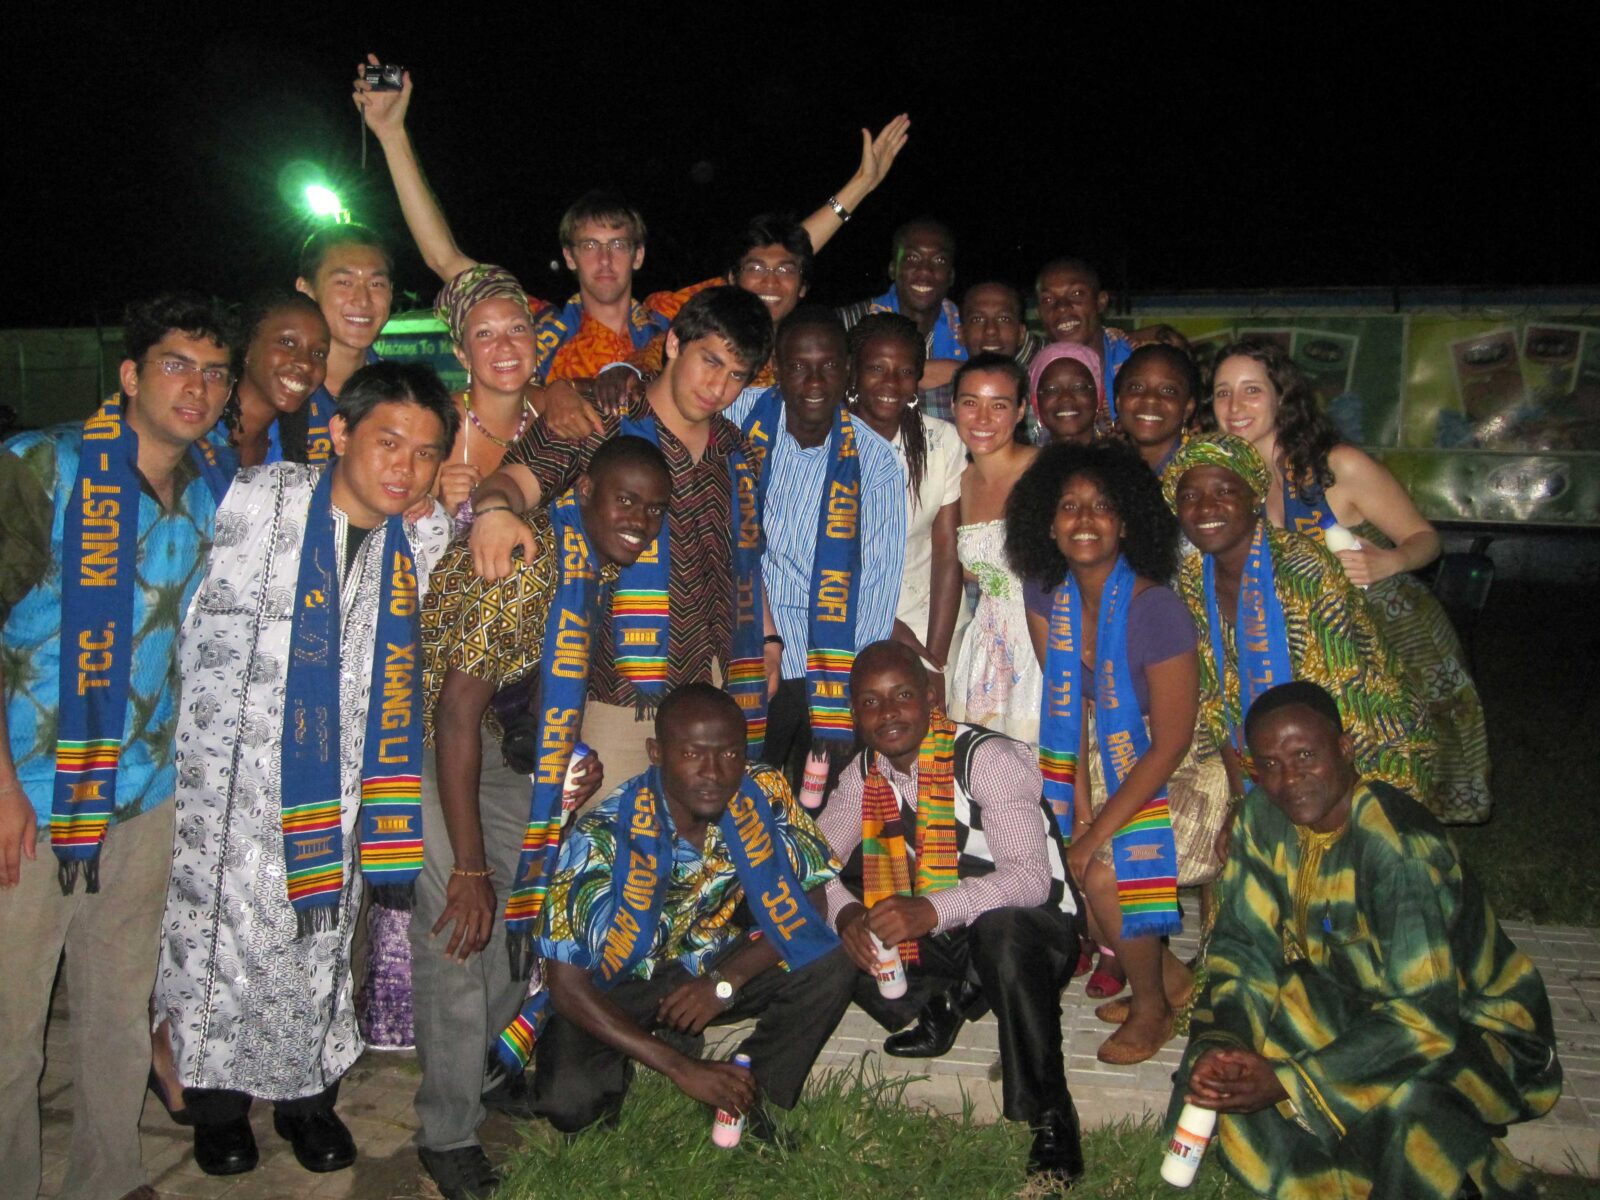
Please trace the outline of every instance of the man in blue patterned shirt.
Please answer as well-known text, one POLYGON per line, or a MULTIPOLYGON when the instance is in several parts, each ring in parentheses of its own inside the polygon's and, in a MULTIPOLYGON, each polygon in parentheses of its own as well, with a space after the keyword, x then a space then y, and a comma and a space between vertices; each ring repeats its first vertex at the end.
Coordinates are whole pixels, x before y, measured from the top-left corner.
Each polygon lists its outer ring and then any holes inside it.
MULTIPOLYGON (((616 819, 625 786, 579 819, 566 836, 545 905, 546 926, 539 946, 554 1015, 538 1040, 533 1106, 559 1130, 571 1133, 619 1113, 631 1075, 629 1059, 665 1074, 682 1092, 713 1107, 748 1112, 755 1136, 772 1136, 760 1096, 787 1110, 797 1101, 809 1070, 849 1004, 855 969, 838 947, 801 969, 785 970, 770 939, 752 933, 732 853, 717 824, 746 779, 745 720, 731 697, 705 683, 676 689, 661 705, 648 752, 659 772, 674 856, 652 944, 627 977, 603 992, 589 967, 604 958, 616 903, 611 902, 616 819), (676 1047, 697 1051, 704 1027, 749 1019, 759 1018, 740 1048, 753 1059, 753 1071, 701 1060, 676 1047)), ((770 802, 777 836, 794 876, 821 913, 822 888, 839 871, 814 823, 797 805, 780 773, 752 765, 749 776, 770 802)))
MULTIPOLYGON (((230 346, 237 342, 231 312, 196 296, 165 296, 131 307, 125 320, 127 356, 119 368, 120 394, 91 419, 15 436, 0 454, 0 660, 5 702, 0 744, 0 957, 8 971, 0 1008, 0 1173, 8 1194, 32 1198, 40 1186, 41 1158, 38 1092, 52 984, 65 950, 75 1066, 73 1132, 62 1196, 124 1196, 146 1186, 137 1131, 150 1059, 149 1010, 173 837, 173 733, 177 718, 176 642, 182 617, 200 580, 213 526, 217 497, 191 447, 219 418, 231 381, 230 346), (121 500, 94 500, 89 490, 118 490, 94 480, 93 467, 126 444, 105 435, 119 425, 136 436, 137 519, 131 585, 132 637, 127 646, 126 716, 110 738, 118 737, 108 827, 78 887, 64 838, 52 846, 52 825, 65 830, 72 814, 56 812, 58 741, 66 739, 59 653, 64 634, 64 578, 76 569, 93 578, 90 525, 128 516, 121 500), (66 531, 82 484, 83 546, 74 551, 66 531)), ((112 659, 90 647, 86 628, 76 635, 80 695, 85 673, 112 659)), ((117 587, 99 587, 90 602, 111 620, 117 587)))

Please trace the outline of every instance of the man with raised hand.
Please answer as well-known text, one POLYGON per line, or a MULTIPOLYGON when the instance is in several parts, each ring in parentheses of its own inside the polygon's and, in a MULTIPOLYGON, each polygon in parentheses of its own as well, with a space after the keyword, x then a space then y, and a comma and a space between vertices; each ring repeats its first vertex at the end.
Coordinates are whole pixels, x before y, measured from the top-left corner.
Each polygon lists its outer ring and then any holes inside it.
MULTIPOLYGON (((579 288, 564 306, 539 305, 536 316, 537 384, 592 378, 608 366, 630 360, 663 334, 689 296, 725 281, 717 277, 683 289, 655 293, 639 301, 633 296, 633 276, 645 262, 647 230, 640 212, 616 194, 594 191, 579 198, 563 215, 558 229, 563 258, 579 288)), ((409 70, 399 91, 373 91, 357 71, 355 103, 382 146, 407 224, 428 266, 447 282, 476 261, 459 248, 440 205, 428 185, 404 123, 413 88, 409 70)), ((904 114, 893 119, 875 137, 863 128, 861 164, 850 180, 804 221, 812 253, 819 252, 884 178, 905 141, 911 124, 904 114)), ((542 405, 551 428, 564 437, 579 438, 600 429, 599 414, 569 389, 556 389, 542 405)), ((765 279, 741 277, 726 281, 766 295, 765 279)), ((791 239, 768 242, 767 249, 780 253, 791 239)))

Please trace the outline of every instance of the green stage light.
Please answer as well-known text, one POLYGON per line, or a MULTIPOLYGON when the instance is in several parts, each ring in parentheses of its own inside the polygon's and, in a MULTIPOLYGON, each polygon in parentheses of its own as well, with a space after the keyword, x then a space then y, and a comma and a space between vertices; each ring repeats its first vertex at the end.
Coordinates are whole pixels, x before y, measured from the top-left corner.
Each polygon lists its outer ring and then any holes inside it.
POLYGON ((339 219, 345 211, 340 198, 330 189, 320 184, 310 184, 304 188, 305 200, 313 215, 322 218, 339 219))

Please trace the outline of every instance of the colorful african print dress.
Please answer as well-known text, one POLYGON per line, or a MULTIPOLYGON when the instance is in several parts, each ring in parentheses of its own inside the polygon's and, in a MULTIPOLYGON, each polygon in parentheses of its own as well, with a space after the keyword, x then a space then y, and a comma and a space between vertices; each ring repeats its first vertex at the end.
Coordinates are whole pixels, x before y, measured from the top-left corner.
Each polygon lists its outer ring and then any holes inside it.
MULTIPOLYGON (((1317 542, 1269 524, 1266 529, 1277 592, 1285 618, 1293 677, 1317 683, 1331 694, 1355 743, 1356 766, 1365 778, 1382 780, 1414 796, 1430 798, 1436 740, 1427 711, 1409 683, 1402 662, 1378 628, 1359 589, 1350 583, 1337 559, 1317 542)), ((1186 558, 1179 571, 1179 591, 1194 618, 1199 636, 1200 694, 1199 726, 1217 747, 1224 745, 1241 723, 1238 664, 1230 614, 1223 614, 1225 680, 1217 679, 1216 658, 1209 631, 1203 577, 1204 555, 1197 553, 1186 558)))
POLYGON ((1539 971, 1506 935, 1440 825, 1413 799, 1379 783, 1358 785, 1346 827, 1324 835, 1295 825, 1271 802, 1246 806, 1235 830, 1209 955, 1209 981, 1192 1017, 1192 1036, 1176 1084, 1169 1123, 1175 1119, 1195 1060, 1211 1047, 1244 1046, 1268 1058, 1289 1099, 1252 1114, 1219 1116, 1217 1144, 1228 1171, 1258 1194, 1294 1200, 1335 1196, 1450 1200, 1469 1176, 1485 1198, 1533 1195, 1531 1183, 1500 1140, 1506 1125, 1539 1117, 1556 1105, 1562 1082, 1549 1003, 1539 971))
MULTIPOLYGON (((1465 665, 1465 656, 1449 617, 1427 586, 1411 573, 1401 572, 1365 589, 1365 597, 1379 627, 1401 659, 1413 689, 1429 713, 1438 745, 1429 807, 1446 823, 1475 824, 1489 820, 1492 798, 1489 783, 1490 763, 1483 705, 1465 665)), ((1394 544, 1369 522, 1351 530, 1363 543, 1390 549, 1394 544)))

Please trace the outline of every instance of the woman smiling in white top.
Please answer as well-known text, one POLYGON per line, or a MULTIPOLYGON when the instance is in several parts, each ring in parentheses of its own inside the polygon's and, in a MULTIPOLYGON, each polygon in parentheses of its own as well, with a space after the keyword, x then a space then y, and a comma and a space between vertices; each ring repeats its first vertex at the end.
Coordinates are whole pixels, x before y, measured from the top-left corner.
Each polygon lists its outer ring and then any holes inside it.
POLYGON ((905 468, 907 487, 907 549, 893 637, 916 650, 930 669, 930 680, 941 700, 944 692, 944 673, 961 599, 962 577, 956 546, 961 480, 967 456, 953 425, 924 415, 917 410, 917 390, 926 358, 925 341, 912 320, 895 313, 878 313, 863 318, 851 331, 852 411, 892 445, 905 468))

